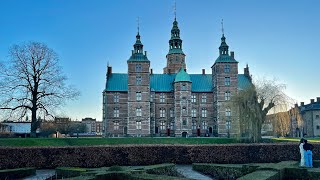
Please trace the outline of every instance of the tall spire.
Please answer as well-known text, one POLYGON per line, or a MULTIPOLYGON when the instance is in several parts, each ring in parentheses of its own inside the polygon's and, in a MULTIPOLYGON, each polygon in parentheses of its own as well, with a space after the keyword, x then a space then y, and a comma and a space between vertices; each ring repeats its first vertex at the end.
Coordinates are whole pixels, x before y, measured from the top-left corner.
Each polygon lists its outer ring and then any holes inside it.
POLYGON ((127 61, 149 61, 146 54, 146 50, 144 55, 143 52, 143 45, 140 38, 141 38, 139 32, 140 28, 140 24, 139 17, 137 19, 137 30, 136 41, 134 45, 133 44, 134 50, 132 50, 132 54, 129 60, 127 61))
POLYGON ((222 31, 221 44, 219 48, 220 55, 229 55, 228 49, 229 47, 226 42, 226 39, 224 35, 224 31, 223 20, 223 18, 221 22, 222 29, 221 29, 222 31))
POLYGON ((169 41, 169 53, 167 54, 184 54, 182 50, 182 40, 180 38, 180 31, 178 25, 178 23, 176 19, 176 1, 174 4, 174 19, 173 26, 171 30, 171 39, 169 41))

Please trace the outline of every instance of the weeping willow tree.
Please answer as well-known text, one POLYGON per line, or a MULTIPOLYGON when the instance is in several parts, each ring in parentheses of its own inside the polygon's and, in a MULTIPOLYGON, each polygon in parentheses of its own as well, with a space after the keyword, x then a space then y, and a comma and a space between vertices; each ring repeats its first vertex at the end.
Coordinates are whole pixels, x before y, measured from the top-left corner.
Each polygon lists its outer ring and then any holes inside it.
POLYGON ((276 80, 270 80, 262 79, 264 80, 257 81, 250 86, 243 90, 240 90, 237 94, 233 96, 232 102, 238 107, 240 123, 240 129, 243 136, 250 139, 253 142, 261 142, 261 129, 266 120, 266 116, 270 111, 272 109, 283 105, 287 103, 289 99, 287 95, 283 92, 285 88, 285 85, 276 83, 276 80))

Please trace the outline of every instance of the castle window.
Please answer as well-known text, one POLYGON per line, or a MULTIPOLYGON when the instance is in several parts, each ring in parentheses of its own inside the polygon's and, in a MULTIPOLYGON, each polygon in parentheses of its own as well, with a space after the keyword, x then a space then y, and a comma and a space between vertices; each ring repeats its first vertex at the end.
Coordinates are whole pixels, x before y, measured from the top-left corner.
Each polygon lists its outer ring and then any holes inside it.
POLYGON ((201 101, 202 103, 206 103, 207 101, 207 97, 204 93, 204 95, 202 95, 202 100, 201 101))
POLYGON ((119 130, 119 122, 114 122, 114 126, 113 124, 114 130, 119 130))
POLYGON ((141 85, 142 79, 142 77, 140 76, 136 76, 136 85, 141 85))
POLYGON ((225 77, 225 86, 230 86, 230 77, 225 77))
POLYGON ((136 115, 137 117, 141 117, 142 115, 142 109, 140 108, 136 108, 136 115))
POLYGON ((164 108, 160 108, 160 117, 162 118, 166 117, 165 114, 166 116, 166 112, 164 108))
POLYGON ((186 85, 184 83, 181 88, 182 91, 186 91, 187 89, 186 85))
POLYGON ((207 116, 207 109, 203 108, 202 111, 201 115, 202 113, 202 117, 206 118, 207 116))
POLYGON ((196 117, 196 109, 192 109, 191 113, 192 117, 196 117))
POLYGON ((320 129, 320 126, 318 125, 317 124, 316 129, 320 129))
POLYGON ((136 72, 141 72, 142 71, 142 67, 141 64, 136 64, 136 72))
POLYGON ((196 95, 192 95, 191 98, 191 102, 194 103, 196 102, 196 95))
POLYGON ((142 96, 141 92, 136 92, 136 99, 137 101, 141 101, 142 100, 142 96))
POLYGON ((171 118, 174 117, 174 109, 171 108, 170 111, 170 116, 171 118))
POLYGON ((316 115, 316 119, 319 119, 319 115, 316 115))
POLYGON ((230 108, 226 108, 225 116, 228 117, 232 116, 231 115, 231 111, 230 108))
POLYGON ((142 129, 141 126, 141 121, 136 121, 136 128, 137 130, 141 130, 142 129))
POLYGON ((119 108, 115 108, 114 110, 113 117, 119 117, 119 108))
POLYGON ((228 63, 226 66, 225 64, 224 71, 225 73, 229 73, 230 71, 230 65, 228 63))
POLYGON ((186 126, 187 124, 187 120, 185 119, 182 120, 182 125, 186 126))
POLYGON ((174 121, 171 121, 171 125, 170 129, 173 130, 174 130, 174 121))
POLYGON ((119 96, 120 95, 116 94, 114 96, 114 102, 117 103, 119 102, 119 96))
POLYGON ((206 121, 203 121, 202 124, 202 129, 207 129, 207 125, 206 121))
POLYGON ((230 91, 226 91, 228 92, 225 92, 225 99, 226 101, 230 100, 230 91))
POLYGON ((182 109, 182 113, 184 114, 188 113, 186 111, 186 107, 183 107, 182 109))
POLYGON ((192 130, 195 130, 196 128, 196 122, 194 120, 192 123, 192 130))
POLYGON ((150 96, 150 102, 153 102, 154 95, 152 93, 150 96))
POLYGON ((162 121, 160 123, 160 128, 161 130, 165 130, 165 123, 166 122, 162 121))
POLYGON ((160 95, 160 103, 164 103, 165 101, 165 96, 162 92, 160 95))

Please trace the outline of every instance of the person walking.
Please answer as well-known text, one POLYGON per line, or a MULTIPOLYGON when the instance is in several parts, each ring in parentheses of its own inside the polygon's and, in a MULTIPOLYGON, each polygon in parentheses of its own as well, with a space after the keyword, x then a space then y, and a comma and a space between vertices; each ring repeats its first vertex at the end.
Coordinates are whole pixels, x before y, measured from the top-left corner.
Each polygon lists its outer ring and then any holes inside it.
POLYGON ((300 167, 305 167, 306 166, 305 155, 304 157, 305 151, 303 147, 304 143, 304 139, 302 137, 300 141, 299 147, 301 158, 300 163, 300 167))
POLYGON ((312 153, 313 145, 308 143, 307 139, 306 141, 305 139, 304 142, 303 148, 305 151, 305 155, 306 167, 308 167, 312 168, 313 166, 312 157, 312 153))

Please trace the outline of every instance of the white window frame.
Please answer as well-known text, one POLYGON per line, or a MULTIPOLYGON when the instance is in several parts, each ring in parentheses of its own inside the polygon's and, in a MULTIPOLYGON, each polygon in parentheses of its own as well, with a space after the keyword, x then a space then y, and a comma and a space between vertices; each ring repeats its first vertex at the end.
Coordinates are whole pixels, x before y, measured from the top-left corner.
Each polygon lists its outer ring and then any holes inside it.
POLYGON ((170 117, 173 118, 174 116, 174 109, 171 108, 170 111, 170 117))
POLYGON ((195 130, 196 128, 196 122, 194 120, 192 123, 192 130, 195 130))
POLYGON ((224 67, 224 72, 226 73, 230 73, 230 64, 226 64, 224 67))
POLYGON ((201 117, 206 118, 207 116, 207 109, 202 109, 201 113, 202 111, 201 116, 201 117))
POLYGON ((207 129, 207 122, 206 121, 202 121, 202 129, 207 129))
POLYGON ((140 108, 136 108, 136 115, 137 117, 141 117, 142 115, 142 109, 140 108))
POLYGON ((207 101, 207 95, 205 94, 203 94, 201 100, 202 103, 206 103, 207 101))
POLYGON ((165 108, 160 108, 160 118, 165 118, 166 116, 166 112, 165 108))
POLYGON ((160 96, 160 103, 165 103, 165 94, 161 93, 160 96))
POLYGON ((230 91, 226 91, 225 94, 225 100, 228 101, 230 100, 230 93, 231 95, 230 91))
POLYGON ((140 64, 136 64, 136 72, 142 72, 142 65, 140 64))
POLYGON ((120 108, 114 108, 113 117, 117 117, 115 118, 119 117, 120 114, 119 109, 120 108))
POLYGON ((191 101, 192 103, 196 103, 196 95, 192 94, 194 95, 191 95, 191 101))
POLYGON ((141 101, 142 99, 142 93, 140 92, 136 92, 136 99, 137 101, 141 101))
POLYGON ((141 130, 142 129, 141 126, 141 121, 136 121, 136 128, 137 130, 141 130))
POLYGON ((230 86, 231 85, 231 81, 230 83, 231 80, 230 77, 225 77, 225 86, 230 86))
POLYGON ((166 129, 166 125, 165 121, 161 121, 160 124, 160 130, 165 130, 166 129))
POLYGON ((119 130, 119 122, 114 122, 114 130, 119 130))
POLYGON ((141 85, 142 83, 142 76, 136 76, 136 85, 141 85))
POLYGON ((225 113, 226 118, 227 117, 231 117, 231 110, 228 106, 228 108, 226 108, 225 113))
POLYGON ((191 115, 193 118, 197 117, 196 109, 192 109, 191 114, 191 115))
POLYGON ((120 98, 119 99, 119 94, 115 94, 113 97, 114 99, 114 103, 118 103, 120 98))

